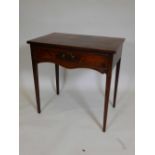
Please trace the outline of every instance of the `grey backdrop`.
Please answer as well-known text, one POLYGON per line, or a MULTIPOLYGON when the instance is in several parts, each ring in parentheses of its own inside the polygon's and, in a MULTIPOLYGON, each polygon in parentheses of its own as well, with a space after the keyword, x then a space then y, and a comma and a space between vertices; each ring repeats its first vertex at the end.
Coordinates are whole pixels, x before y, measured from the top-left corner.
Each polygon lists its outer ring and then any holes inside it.
MULTIPOLYGON (((20 76, 20 132, 21 144, 20 148, 21 154, 38 154, 35 149, 31 148, 28 141, 34 141, 33 137, 26 141, 25 138, 30 134, 31 136, 31 131, 29 127, 31 118, 28 117, 31 111, 35 116, 32 117, 41 117, 36 114, 35 107, 35 100, 33 80, 32 71, 30 51, 29 45, 25 44, 27 40, 46 34, 53 32, 60 32, 84 34, 95 35, 99 35, 119 37, 124 37, 126 40, 123 49, 123 53, 120 76, 119 91, 120 100, 127 94, 131 94, 128 100, 130 105, 131 99, 134 103, 134 81, 135 73, 134 66, 135 66, 134 49, 134 0, 20 0, 20 76)), ((105 76, 95 71, 88 69, 84 69, 68 70, 60 67, 60 85, 62 94, 70 90, 76 91, 77 97, 80 91, 89 92, 93 91, 97 94, 99 89, 101 99, 104 99, 104 88, 105 76)), ((52 105, 55 92, 54 65, 49 63, 39 65, 40 82, 41 90, 41 96, 42 104, 45 114, 47 109, 52 105)), ((126 135, 130 135, 134 138, 134 104, 131 111, 133 115, 129 114, 132 118, 130 126, 131 126, 132 133, 126 135)), ((67 102, 67 98, 63 97, 62 102, 67 102)), ((124 144, 119 140, 117 140, 123 148, 124 144)), ((85 94, 86 98, 91 98, 89 94, 85 94)), ((46 154, 50 154, 48 148, 46 154)), ((84 106, 83 108, 91 115, 84 106)), ((59 153, 55 150, 55 154, 60 154, 59 153)), ((113 91, 113 83, 112 85, 111 91, 113 91)), ((133 146, 131 150, 135 150, 133 146)), ((131 151, 127 152, 131 155, 131 151)), ((54 152, 50 151, 52 155, 54 152)), ((117 154, 120 154, 119 150, 117 154)), ((101 119, 100 126, 102 123, 101 119)), ((31 146, 36 145, 35 143, 31 146)))

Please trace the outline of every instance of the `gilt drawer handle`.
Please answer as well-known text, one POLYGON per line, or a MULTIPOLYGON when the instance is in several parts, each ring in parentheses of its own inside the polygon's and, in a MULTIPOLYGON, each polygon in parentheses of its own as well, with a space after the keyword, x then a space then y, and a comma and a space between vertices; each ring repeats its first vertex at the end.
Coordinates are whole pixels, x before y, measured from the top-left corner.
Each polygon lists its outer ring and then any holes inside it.
POLYGON ((78 59, 76 56, 71 53, 65 53, 61 52, 63 53, 58 54, 58 58, 63 59, 61 60, 73 61, 78 59))

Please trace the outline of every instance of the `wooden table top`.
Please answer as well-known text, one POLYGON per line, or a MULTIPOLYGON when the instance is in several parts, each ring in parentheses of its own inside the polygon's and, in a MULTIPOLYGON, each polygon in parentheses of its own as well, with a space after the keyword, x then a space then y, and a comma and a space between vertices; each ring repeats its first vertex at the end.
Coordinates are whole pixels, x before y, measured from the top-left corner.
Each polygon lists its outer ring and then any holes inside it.
POLYGON ((98 36, 82 35, 75 34, 57 33, 52 33, 47 35, 27 41, 27 43, 39 44, 43 44, 53 46, 51 45, 57 46, 68 47, 84 49, 90 50, 94 50, 102 52, 106 52, 107 53, 112 54, 116 53, 119 47, 121 46, 125 39, 123 38, 106 37, 102 36, 98 36))

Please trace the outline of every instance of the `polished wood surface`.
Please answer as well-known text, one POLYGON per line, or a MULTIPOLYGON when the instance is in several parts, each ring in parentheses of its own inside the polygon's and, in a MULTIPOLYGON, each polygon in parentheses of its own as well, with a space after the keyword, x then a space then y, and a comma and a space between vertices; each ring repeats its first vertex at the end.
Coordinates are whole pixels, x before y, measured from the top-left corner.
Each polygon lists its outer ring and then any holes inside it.
POLYGON ((54 33, 53 33, 28 41, 28 43, 41 44, 53 46, 53 47, 74 48, 80 49, 89 50, 93 51, 94 50, 99 53, 116 53, 119 46, 123 43, 124 39, 124 38, 105 37, 101 36, 80 35, 76 34, 55 33, 54 33))
POLYGON ((115 107, 116 103, 117 90, 120 66, 121 57, 122 53, 122 49, 124 38, 105 37, 99 36, 79 35, 75 34, 54 33, 47 35, 34 39, 27 41, 30 45, 31 49, 32 63, 34 77, 34 81, 36 93, 37 109, 39 114, 41 112, 40 105, 39 83, 38 80, 38 63, 46 62, 50 62, 55 63, 56 88, 57 95, 59 93, 59 65, 68 68, 88 68, 93 69, 101 73, 106 73, 106 84, 105 99, 104 108, 103 127, 103 131, 106 131, 106 126, 108 111, 109 97, 111 84, 112 70, 116 65, 115 85, 114 92, 113 107, 115 107))

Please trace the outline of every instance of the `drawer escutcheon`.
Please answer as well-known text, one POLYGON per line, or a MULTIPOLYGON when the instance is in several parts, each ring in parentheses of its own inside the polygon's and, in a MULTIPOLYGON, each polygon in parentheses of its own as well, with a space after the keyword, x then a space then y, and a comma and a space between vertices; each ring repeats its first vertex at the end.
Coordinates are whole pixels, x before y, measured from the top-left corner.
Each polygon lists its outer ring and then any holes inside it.
POLYGON ((57 54, 56 53, 56 57, 59 59, 67 61, 78 61, 80 58, 76 55, 74 55, 74 54, 70 52, 66 53, 68 52, 63 53, 65 52, 61 52, 57 54))

